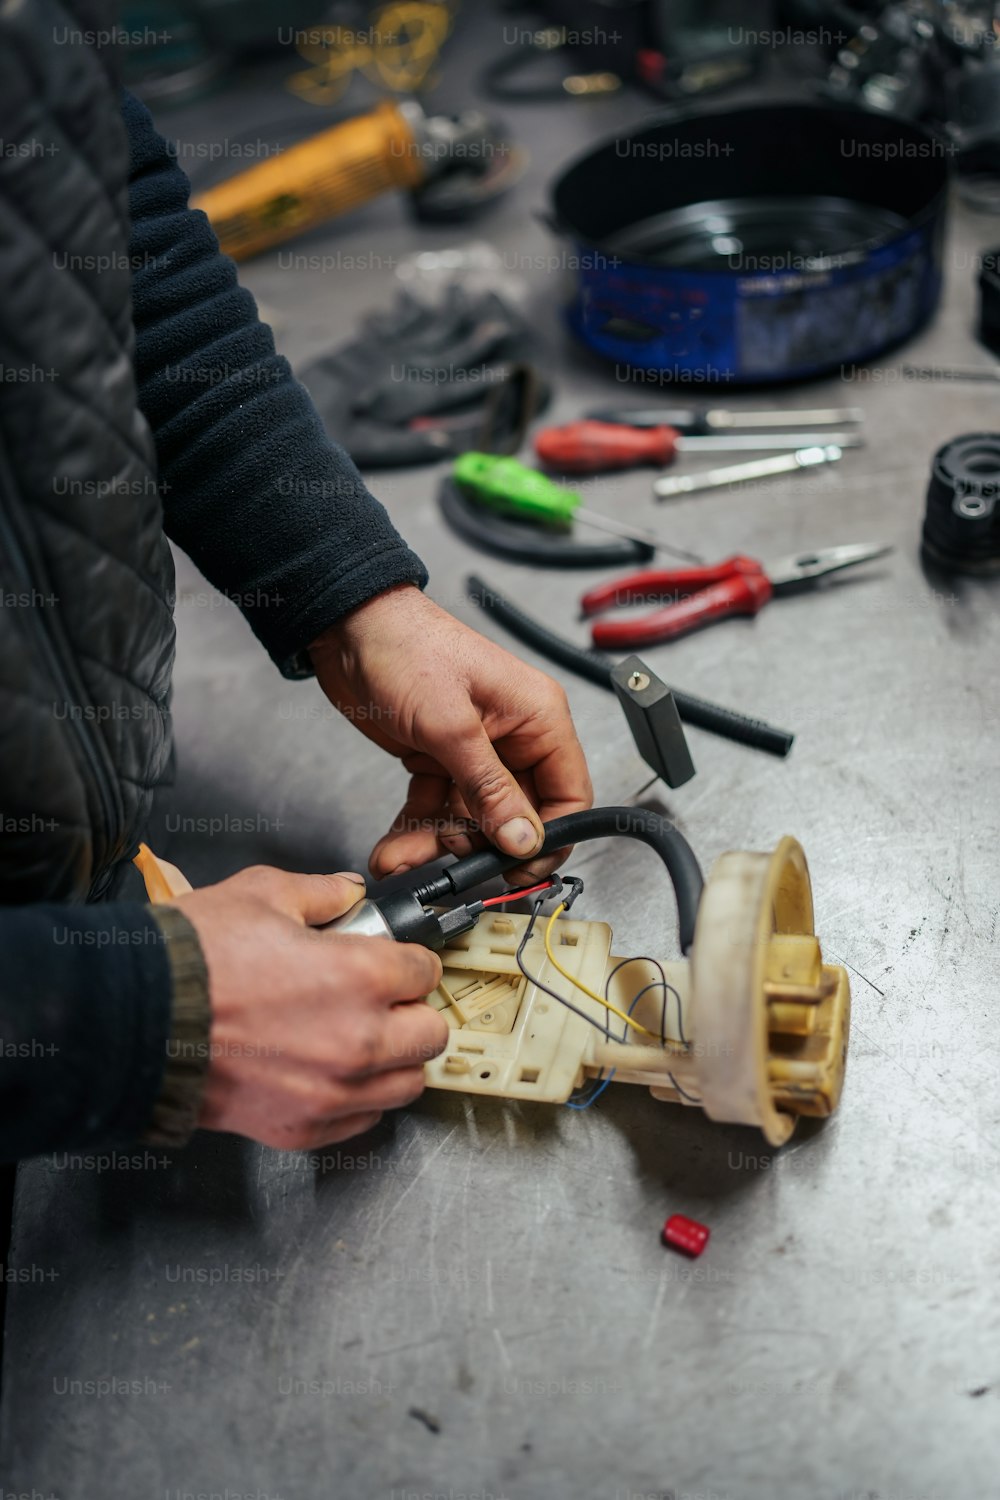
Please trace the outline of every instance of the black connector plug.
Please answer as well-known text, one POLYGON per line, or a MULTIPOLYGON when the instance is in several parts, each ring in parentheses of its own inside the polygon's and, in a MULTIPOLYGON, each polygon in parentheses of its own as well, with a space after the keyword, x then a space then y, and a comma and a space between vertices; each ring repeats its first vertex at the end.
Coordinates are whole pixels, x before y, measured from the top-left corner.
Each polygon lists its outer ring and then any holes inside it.
POLYGON ((441 933, 441 941, 437 946, 446 946, 449 940, 463 933, 475 926, 484 909, 484 902, 478 901, 451 909, 441 914, 435 914, 441 933))
POLYGON ((398 890, 376 898, 374 902, 394 939, 400 942, 416 943, 435 951, 445 946, 452 938, 473 927, 484 909, 482 901, 473 902, 439 913, 428 909, 415 892, 404 890, 398 890))

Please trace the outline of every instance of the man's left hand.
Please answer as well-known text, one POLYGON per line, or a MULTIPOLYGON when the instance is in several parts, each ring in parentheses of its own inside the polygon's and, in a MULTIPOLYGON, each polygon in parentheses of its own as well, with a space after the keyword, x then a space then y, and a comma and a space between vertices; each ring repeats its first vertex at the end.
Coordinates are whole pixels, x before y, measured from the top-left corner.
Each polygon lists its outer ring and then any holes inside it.
POLYGON ((369 868, 378 877, 416 867, 447 852, 460 856, 487 841, 526 862, 506 877, 526 883, 548 876, 568 850, 533 859, 542 842, 542 823, 591 806, 592 784, 563 689, 554 681, 454 619, 413 586, 401 586, 370 600, 333 626, 309 647, 318 680, 329 700, 369 738, 402 761, 411 777, 404 807, 372 853, 369 868))

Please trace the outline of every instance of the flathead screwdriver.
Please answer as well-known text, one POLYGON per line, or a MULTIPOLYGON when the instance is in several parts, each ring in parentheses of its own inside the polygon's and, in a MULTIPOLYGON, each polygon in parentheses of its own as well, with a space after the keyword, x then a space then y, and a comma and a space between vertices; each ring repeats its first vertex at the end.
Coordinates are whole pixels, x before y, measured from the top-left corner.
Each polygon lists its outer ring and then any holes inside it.
POLYGON ((838 461, 842 456, 841 447, 831 444, 823 446, 813 446, 768 458, 717 468, 694 474, 662 476, 653 484, 654 494, 657 499, 679 498, 689 494, 752 480, 796 471, 800 469, 838 461))
POLYGON ((682 432, 694 434, 745 429, 838 427, 860 424, 864 421, 864 409, 856 407, 772 410, 708 408, 605 408, 589 411, 586 416, 594 420, 641 428, 671 426, 682 432))
POLYGON ((542 430, 535 438, 535 452, 547 467, 566 473, 592 473, 624 469, 647 464, 663 465, 671 462, 677 454, 726 451, 796 450, 811 446, 834 445, 843 448, 863 445, 861 434, 849 432, 787 432, 685 436, 672 427, 639 428, 585 420, 542 430))
POLYGON ((522 464, 517 459, 472 451, 459 456, 453 464, 453 478, 462 491, 481 505, 543 525, 564 528, 578 521, 613 534, 639 541, 655 549, 698 564, 702 561, 697 555, 673 546, 656 535, 600 513, 591 512, 582 506, 580 493, 555 483, 545 475, 522 464))

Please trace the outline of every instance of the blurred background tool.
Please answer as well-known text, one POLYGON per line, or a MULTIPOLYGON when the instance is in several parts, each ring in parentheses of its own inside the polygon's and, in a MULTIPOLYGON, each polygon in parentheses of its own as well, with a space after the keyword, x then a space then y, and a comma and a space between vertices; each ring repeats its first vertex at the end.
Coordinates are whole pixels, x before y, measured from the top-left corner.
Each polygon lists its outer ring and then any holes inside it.
POLYGON ((384 92, 408 95, 433 85, 458 4, 443 0, 310 0, 126 0, 119 10, 126 60, 126 82, 146 99, 179 102, 200 97, 212 83, 250 65, 261 72, 273 56, 294 52, 305 66, 275 77, 276 84, 311 104, 327 105, 341 101, 355 80, 369 82, 384 92))
POLYGON ((736 86, 753 78, 763 60, 764 49, 751 42, 742 27, 733 25, 745 16, 737 0, 581 0, 540 0, 532 6, 514 6, 548 23, 522 28, 515 44, 506 46, 479 75, 482 88, 494 97, 514 102, 601 97, 633 83, 660 97, 685 101, 736 86))
POLYGON ((590 420, 642 428, 667 426, 691 435, 744 430, 836 427, 858 425, 864 421, 864 409, 855 407, 773 410, 706 408, 643 408, 602 408, 588 411, 585 416, 590 420))
POLYGON ((532 521, 543 526, 565 528, 577 521, 690 561, 701 562, 692 554, 667 543, 658 536, 583 507, 580 493, 555 484, 544 475, 511 458, 498 458, 478 452, 467 452, 456 460, 452 471, 455 482, 464 492, 482 505, 532 521))
POLYGON ((933 133, 940 148, 954 163, 959 191, 978 211, 996 211, 1000 203, 1000 76, 1000 18, 992 0, 783 0, 777 8, 780 22, 813 38, 814 46, 790 50, 794 70, 809 77, 815 89, 830 101, 855 103, 872 113, 920 121, 933 133))
POLYGON ((493 292, 471 293, 460 283, 452 283, 435 296, 401 291, 387 308, 367 314, 356 336, 346 344, 314 361, 300 372, 332 438, 344 446, 361 469, 380 469, 435 461, 472 448, 510 454, 520 446, 528 421, 545 409, 550 390, 531 361, 535 341, 526 322, 506 299, 493 292))
POLYGON ((271 158, 262 161, 192 198, 192 206, 207 213, 225 253, 240 261, 353 210, 392 189, 408 189, 418 217, 449 222, 468 218, 507 191, 520 176, 526 162, 525 154, 509 141, 497 125, 475 109, 456 116, 427 116, 417 102, 385 100, 371 111, 335 125, 271 158))
POLYGON ((574 568, 621 567, 652 561, 656 554, 655 546, 640 539, 603 537, 595 541, 582 541, 563 528, 550 527, 516 514, 502 513, 479 502, 457 484, 452 473, 442 477, 438 490, 440 512, 453 532, 473 547, 510 562, 561 569, 574 568))
MULTIPOLYGON (((560 636, 476 576, 471 574, 466 580, 469 599, 517 639, 550 661, 608 691, 612 691, 611 672, 615 665, 615 659, 601 651, 581 646, 560 636)), ((727 739, 782 758, 788 755, 794 741, 793 733, 671 687, 680 716, 685 722, 727 739)))
POLYGON ((648 615, 595 623, 591 639, 597 647, 626 648, 662 643, 718 620, 735 615, 754 615, 774 597, 813 585, 820 577, 884 556, 893 549, 883 544, 845 544, 808 553, 803 552, 770 565, 738 554, 715 565, 701 568, 641 572, 594 588, 584 595, 580 605, 585 618, 617 606, 672 598, 672 602, 648 615))
POLYGON ((934 456, 927 493, 922 545, 924 556, 935 564, 964 573, 992 573, 1000 567, 1000 433, 963 434, 943 445, 934 456))
POLYGON ((834 444, 799 449, 772 457, 712 469, 694 474, 660 476, 655 482, 653 488, 655 498, 662 500, 755 480, 799 471, 839 461, 842 456, 842 448, 834 444))
POLYGON ((702 436, 687 436, 671 426, 640 427, 590 420, 585 420, 543 429, 535 437, 535 450, 539 458, 549 467, 565 473, 583 474, 630 468, 642 465, 662 465, 671 463, 679 453, 792 449, 829 445, 841 448, 863 446, 864 438, 857 432, 757 432, 745 434, 725 433, 702 436))
POLYGON ((995 354, 1000 353, 1000 249, 994 248, 983 252, 979 258, 978 290, 979 294, 979 313, 978 336, 980 341, 995 354))

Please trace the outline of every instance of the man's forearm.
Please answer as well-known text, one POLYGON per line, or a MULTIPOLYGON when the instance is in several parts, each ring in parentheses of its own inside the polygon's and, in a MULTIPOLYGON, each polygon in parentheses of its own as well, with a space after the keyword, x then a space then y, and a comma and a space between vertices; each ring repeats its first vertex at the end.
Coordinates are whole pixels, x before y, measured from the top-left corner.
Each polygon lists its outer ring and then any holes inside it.
POLYGON ((221 254, 204 214, 188 209, 188 182, 140 102, 125 94, 123 112, 130 143, 131 260, 139 401, 156 441, 167 533, 187 552, 216 587, 233 597, 272 657, 290 675, 309 670, 304 648, 332 623, 391 585, 426 582, 424 566, 397 534, 382 506, 369 494, 350 458, 327 437, 309 396, 275 349, 270 329, 259 320, 252 295, 238 285, 234 264, 221 254))

